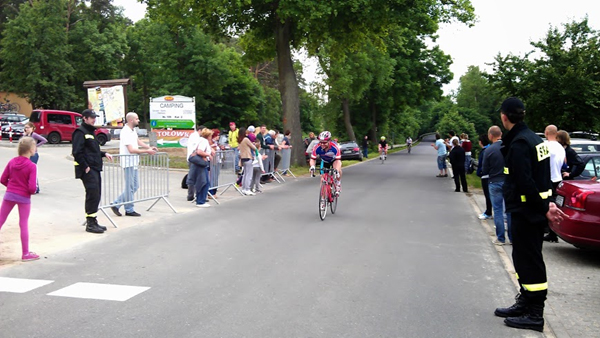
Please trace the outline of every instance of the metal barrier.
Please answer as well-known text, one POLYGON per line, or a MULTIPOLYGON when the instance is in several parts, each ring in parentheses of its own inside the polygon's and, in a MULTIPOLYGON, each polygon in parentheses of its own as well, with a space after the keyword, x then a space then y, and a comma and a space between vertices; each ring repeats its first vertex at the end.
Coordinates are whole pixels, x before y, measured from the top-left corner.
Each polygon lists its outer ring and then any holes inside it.
POLYGON ((275 169, 275 159, 276 151, 271 149, 261 149, 261 154, 263 154, 267 155, 267 159, 263 161, 264 170, 265 172, 260 176, 268 176, 272 177, 279 183, 283 182, 283 178, 275 169))
POLYGON ((102 191, 99 209, 109 220, 116 229, 117 225, 105 210, 113 206, 117 206, 151 200, 156 200, 147 210, 148 212, 160 199, 164 200, 174 213, 178 213, 167 199, 169 192, 169 159, 167 153, 157 153, 154 155, 143 154, 127 155, 113 155, 113 162, 104 162, 104 167, 102 173, 102 191), (135 185, 135 177, 137 172, 137 176, 138 188, 131 197, 126 190, 126 185, 135 185), (119 198, 122 200, 117 203, 113 203, 119 198))
MULTIPOLYGON (((222 188, 226 188, 219 194, 222 194, 232 187, 242 195, 243 195, 240 189, 236 186, 237 176, 235 169, 235 150, 218 150, 210 163, 210 170, 209 181, 210 179, 209 195, 212 196, 210 190, 222 188)), ((217 199, 212 199, 218 204, 220 204, 217 199)))
POLYGON ((285 148, 287 149, 283 149, 279 150, 280 156, 281 156, 281 160, 279 164, 277 172, 281 179, 285 182, 284 176, 289 173, 292 177, 296 178, 296 177, 292 172, 290 169, 291 159, 291 148, 285 148))

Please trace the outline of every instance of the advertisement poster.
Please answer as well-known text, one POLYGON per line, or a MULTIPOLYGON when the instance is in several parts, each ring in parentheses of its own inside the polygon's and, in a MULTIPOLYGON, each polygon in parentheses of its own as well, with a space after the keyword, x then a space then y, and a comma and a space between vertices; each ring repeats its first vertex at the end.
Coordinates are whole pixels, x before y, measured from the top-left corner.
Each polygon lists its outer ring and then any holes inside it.
POLYGON ((105 121, 110 122, 121 119, 125 116, 125 102, 123 88, 122 86, 113 86, 115 87, 99 88, 101 87, 88 88, 88 106, 100 115, 97 119, 96 124, 99 125, 104 125, 105 121))
POLYGON ((195 98, 176 95, 171 96, 166 96, 150 99, 150 122, 152 129, 194 129, 196 119, 195 98))
POLYGON ((187 147, 187 142, 191 133, 196 132, 193 130, 152 130, 156 132, 157 142, 157 147, 162 148, 183 148, 187 147))

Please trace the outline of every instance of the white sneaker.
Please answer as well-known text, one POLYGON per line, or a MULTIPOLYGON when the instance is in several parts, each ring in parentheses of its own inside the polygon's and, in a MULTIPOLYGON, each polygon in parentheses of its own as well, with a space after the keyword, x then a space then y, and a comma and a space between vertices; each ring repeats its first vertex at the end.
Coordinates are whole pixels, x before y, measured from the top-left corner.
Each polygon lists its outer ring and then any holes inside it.
POLYGON ((196 207, 201 208, 207 208, 211 207, 211 205, 207 203, 203 204, 196 204, 196 207))
POLYGON ((481 220, 493 219, 493 216, 488 216, 487 214, 483 213, 477 217, 481 220))
POLYGON ((245 195, 249 196, 253 196, 256 194, 251 191, 247 190, 242 190, 242 193, 245 195))

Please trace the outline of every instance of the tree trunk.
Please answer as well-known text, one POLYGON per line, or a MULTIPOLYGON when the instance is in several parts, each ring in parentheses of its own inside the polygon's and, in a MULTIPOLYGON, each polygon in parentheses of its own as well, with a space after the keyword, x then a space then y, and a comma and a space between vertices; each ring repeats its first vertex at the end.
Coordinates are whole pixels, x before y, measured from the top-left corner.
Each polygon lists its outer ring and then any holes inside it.
POLYGON ((371 117, 372 125, 370 131, 370 138, 373 142, 377 141, 377 112, 376 105, 374 101, 375 100, 371 100, 370 106, 371 110, 371 117))
POLYGON ((342 107, 344 118, 344 123, 349 140, 354 141, 356 141, 355 133, 354 133, 351 121, 350 114, 349 100, 347 98, 343 98, 345 99, 342 99, 342 107))
POLYGON ((283 114, 283 122, 284 130, 290 130, 292 138, 291 143, 293 145, 292 149, 291 160, 291 165, 306 165, 304 150, 302 146, 302 134, 300 120, 299 95, 299 91, 297 79, 293 67, 290 44, 290 34, 291 24, 289 19, 282 23, 279 17, 276 15, 275 31, 276 47, 279 77, 279 88, 282 102, 283 114))

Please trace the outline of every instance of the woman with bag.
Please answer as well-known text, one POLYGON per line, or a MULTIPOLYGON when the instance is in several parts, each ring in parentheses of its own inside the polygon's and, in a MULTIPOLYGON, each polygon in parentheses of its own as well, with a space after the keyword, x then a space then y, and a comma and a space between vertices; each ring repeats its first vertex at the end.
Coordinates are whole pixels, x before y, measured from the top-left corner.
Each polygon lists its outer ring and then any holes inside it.
POLYGON ((247 136, 247 132, 245 127, 240 127, 238 135, 238 148, 240 156, 240 165, 243 169, 242 188, 242 193, 246 195, 251 196, 255 195, 250 189, 253 175, 252 154, 256 150, 256 146, 252 142, 247 136))
POLYGON ((188 159, 189 163, 194 166, 194 170, 190 170, 190 174, 194 176, 193 180, 196 194, 196 206, 204 208, 211 206, 205 202, 208 194, 209 182, 209 174, 208 169, 209 161, 212 160, 212 150, 208 140, 212 134, 212 130, 205 128, 201 130, 197 145, 194 152, 193 150, 188 159))

